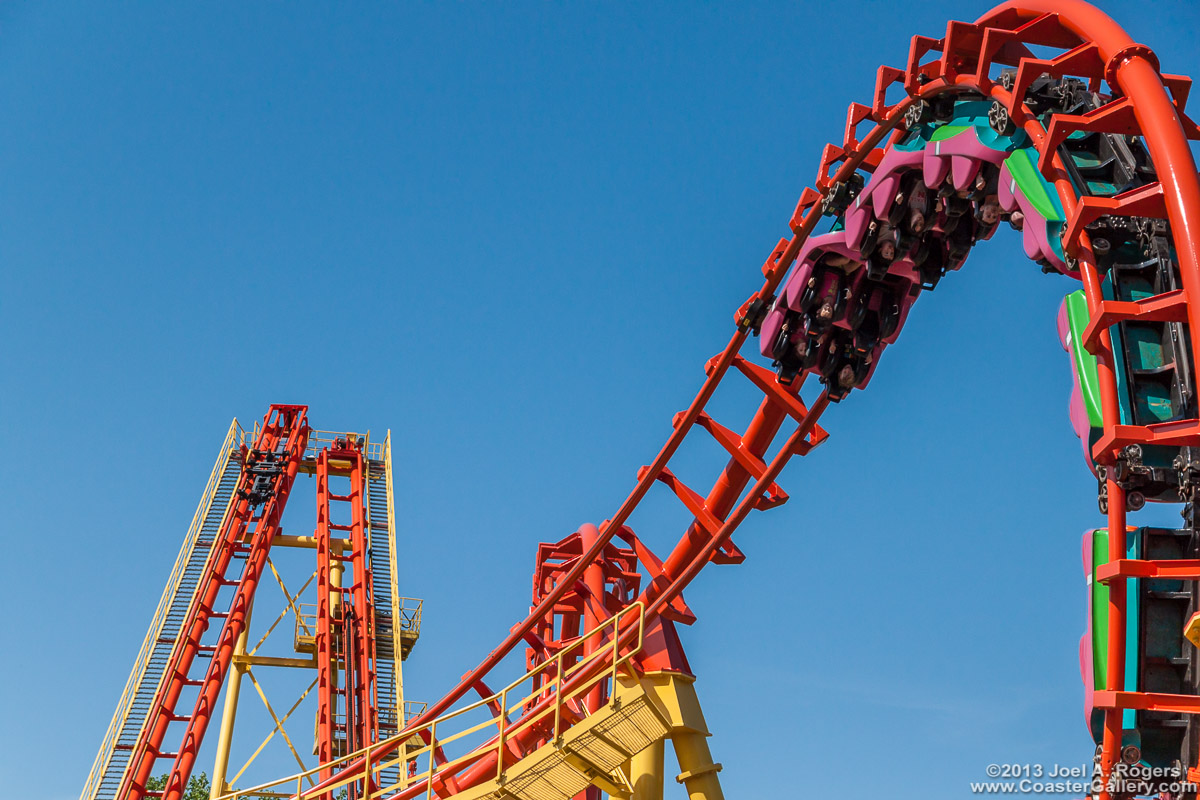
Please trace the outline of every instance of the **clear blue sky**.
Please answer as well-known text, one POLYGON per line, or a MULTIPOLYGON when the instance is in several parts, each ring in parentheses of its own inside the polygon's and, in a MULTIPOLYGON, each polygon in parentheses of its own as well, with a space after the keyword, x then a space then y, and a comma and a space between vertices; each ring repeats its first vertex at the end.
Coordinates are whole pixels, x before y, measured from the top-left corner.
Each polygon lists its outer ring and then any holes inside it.
MULTIPOLYGON (((432 699, 483 655, 526 610, 535 545, 611 515, 701 382, 703 364, 729 338, 733 311, 759 283, 758 267, 781 234, 825 142, 840 136, 847 102, 869 99, 878 63, 903 64, 910 34, 941 35, 946 18, 975 19, 987 3, 843 3, 699 4, 6 4, 0 11, 0 336, 5 344, 0 404, 7 593, 0 625, 0 795, 74 800, 83 781, 230 417, 252 422, 270 402, 308 402, 316 426, 394 431, 405 593, 426 598, 425 632, 408 669, 409 697, 432 699)), ((708 569, 687 594, 701 621, 685 633, 728 796, 873 795, 868 779, 886 775, 895 798, 962 796, 990 762, 1083 763, 1092 751, 1083 723, 1076 650, 1085 619, 1079 535, 1099 522, 1093 490, 1065 412, 1071 379, 1053 319, 1069 280, 1042 276, 1006 232, 920 304, 870 386, 826 415, 831 441, 783 475, 792 502, 743 526, 744 566, 708 569)), ((1180 1, 1103 3, 1172 72, 1195 72, 1196 5, 1180 1)), ((680 515, 660 496, 638 528, 661 551, 680 534, 680 515)), ((714 415, 734 428, 749 417, 749 393, 721 395, 714 415)), ((718 469, 712 453, 698 453, 690 479, 706 487, 718 469)))

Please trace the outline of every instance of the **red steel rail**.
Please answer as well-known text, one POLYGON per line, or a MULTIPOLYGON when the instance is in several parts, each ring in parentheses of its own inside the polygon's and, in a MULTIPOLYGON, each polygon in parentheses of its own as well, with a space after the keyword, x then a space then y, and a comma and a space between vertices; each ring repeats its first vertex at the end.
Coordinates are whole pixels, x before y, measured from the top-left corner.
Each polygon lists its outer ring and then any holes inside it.
MULTIPOLYGON (((666 484, 696 517, 642 594, 649 625, 707 564, 738 553, 729 538, 751 510, 769 508, 786 498, 773 483, 792 455, 804 455, 827 437, 816 422, 830 401, 823 392, 809 409, 798 397, 798 387, 782 387, 771 373, 740 358, 755 307, 768 302, 821 217, 820 202, 831 186, 880 163, 885 142, 913 103, 949 92, 972 90, 1001 101, 1038 147, 1040 168, 1055 187, 1069 220, 1064 247, 1081 277, 1093 321, 1104 313, 1099 274, 1082 221, 1096 211, 1078 197, 1055 150, 1078 120, 1053 119, 1048 130, 1022 105, 1023 88, 1041 73, 1086 77, 1097 90, 1104 80, 1125 113, 1099 113, 1087 124, 1124 126, 1120 131, 1144 136, 1161 186, 1161 216, 1169 220, 1180 263, 1188 322, 1200 325, 1200 186, 1187 140, 1198 132, 1184 112, 1189 79, 1159 74, 1156 57, 1099 10, 1081 0, 1013 0, 972 23, 949 22, 945 38, 913 37, 906 68, 879 67, 872 105, 850 104, 843 143, 824 148, 815 189, 804 189, 791 221, 792 237, 779 241, 763 265, 764 284, 736 314, 738 329, 722 352, 706 365, 707 378, 690 407, 675 418, 673 432, 653 462, 641 470, 633 491, 562 579, 473 671, 408 727, 418 727, 442 713, 485 678, 553 609, 623 526, 656 481, 666 484), (729 451, 730 459, 706 498, 688 488, 667 468, 671 458, 698 422, 729 451), (765 394, 751 423, 740 437, 710 423, 704 408, 732 365, 765 394), (1013 92, 989 77, 993 64, 1018 67, 1013 92), (789 416, 796 426, 768 465, 762 460, 789 416), (1048 46, 1065 51, 1054 59, 1037 59, 1027 45, 1048 46), (893 105, 886 102, 888 89, 900 83, 906 95, 893 105)), ((1109 705, 1102 761, 1106 776, 1120 751, 1120 709, 1136 707, 1123 689, 1125 592, 1123 575, 1110 578, 1108 690, 1097 698, 1109 705)), ((1099 365, 1105 434, 1094 455, 1098 464, 1112 464, 1120 445, 1153 440, 1164 432, 1118 425, 1112 346, 1106 330, 1093 341, 1099 365)), ((1123 489, 1110 479, 1108 513, 1111 558, 1124 557, 1125 506, 1123 489)), ((1151 215, 1143 198, 1116 199, 1105 213, 1151 215)), ((455 785, 463 788, 485 778, 494 766, 482 760, 459 775, 455 785)), ((1200 444, 1200 421, 1169 433, 1177 443, 1200 444)), ((425 791, 419 784, 397 796, 405 798, 425 791)), ((1200 363, 1200 342, 1193 340, 1193 363, 1200 363)))
MULTIPOLYGON (((673 431, 651 464, 639 470, 633 490, 610 519, 584 535, 582 551, 495 649, 448 693, 405 727, 412 732, 446 711, 468 692, 487 685, 489 673, 551 618, 559 601, 580 584, 602 592, 599 573, 588 574, 614 537, 636 541, 626 523, 656 482, 668 488, 694 518, 665 560, 640 557, 650 576, 636 601, 644 603, 647 628, 683 607, 680 593, 710 563, 738 563, 743 557, 731 536, 752 510, 778 507, 788 496, 774 483, 792 456, 803 456, 828 438, 818 422, 831 400, 825 391, 808 404, 800 396, 802 379, 782 386, 773 373, 739 355, 759 311, 768 303, 822 216, 822 202, 834 185, 876 168, 910 106, 946 93, 976 92, 999 101, 1036 144, 1040 171, 1055 186, 1068 220, 1062 245, 1084 287, 1090 316, 1088 343, 1098 359, 1104 434, 1092 452, 1097 465, 1112 465, 1122 446, 1134 443, 1200 444, 1200 420, 1143 428, 1119 424, 1112 344, 1106 325, 1142 314, 1176 315, 1200 326, 1200 187, 1187 139, 1200 136, 1184 109, 1191 80, 1159 73, 1157 58, 1099 10, 1081 0, 1013 0, 972 23, 951 21, 942 39, 914 36, 905 68, 879 67, 871 104, 851 103, 842 142, 825 146, 814 188, 805 188, 790 221, 792 235, 775 245, 762 267, 763 283, 734 316, 737 328, 723 350, 705 365, 706 378, 692 403, 673 420, 673 431), (1123 309, 1105 300, 1085 224, 1103 213, 1168 219, 1178 258, 1184 292, 1145 308, 1123 309), (1057 151, 1058 145, 1076 129, 1142 135, 1157 173, 1157 184, 1115 198, 1078 198, 1057 151), (1057 115, 1046 126, 1023 105, 1024 91, 1042 73, 1084 77, 1095 90, 1106 82, 1114 99, 1083 117, 1057 115), (706 495, 691 489, 669 467, 679 447, 697 426, 711 435, 730 457, 706 495), (732 368, 762 393, 757 411, 742 434, 723 427, 707 414, 706 405, 732 368), (998 65, 1017 67, 1010 90, 990 76, 998 65), (1038 59, 1031 46, 1054 48, 1061 55, 1038 59), (887 103, 889 89, 904 90, 898 102, 887 103), (783 443, 771 451, 786 426, 783 443)), ((247 566, 192 716, 163 797, 178 800, 224 674, 278 516, 275 497, 266 505, 250 546, 247 566)), ((1200 710, 1195 699, 1124 691, 1125 570, 1105 572, 1110 587, 1108 684, 1096 697, 1107 712, 1101 764, 1107 776, 1119 755, 1122 709, 1153 706, 1200 710)), ((249 510, 243 500, 226 536, 228 550, 210 583, 180 656, 181 660, 120 797, 141 800, 157 752, 173 710, 204 629, 230 557, 243 543, 249 510)), ((397 793, 401 800, 434 791, 453 793, 489 779, 496 771, 495 752, 487 749, 397 793)), ((289 442, 289 468, 276 493, 285 498, 307 435, 303 407, 286 406, 287 421, 264 427, 261 448, 289 442)), ((1114 480, 1107 481, 1110 559, 1125 557, 1125 493, 1114 480)), ((528 724, 509 740, 514 752, 533 746, 546 732, 528 724)), ((347 774, 363 768, 362 760, 348 763, 336 775, 326 774, 308 794, 319 794, 347 774)), ((558 690, 582 684, 609 665, 602 658, 558 690)), ((370 597, 358 597, 366 577, 354 570, 353 604, 368 606, 370 597)), ((372 704, 347 678, 347 703, 372 704)), ((372 752, 375 760, 390 754, 406 737, 400 736, 372 752)), ((332 709, 327 708, 322 736, 332 736, 332 709)), ((372 655, 356 649, 354 655, 368 670, 372 655)), ((1193 363, 1200 363, 1200 343, 1193 339, 1193 363)), ((320 557, 333 559, 327 541, 320 557)), ((1200 565, 1187 578, 1200 580, 1200 565)), ((328 575, 320 596, 328 597, 328 575)))
POLYGON ((206 573, 183 629, 188 633, 173 652, 160 689, 117 796, 134 800, 149 796, 181 800, 198 751, 232 660, 235 644, 246 623, 246 617, 293 482, 303 457, 308 435, 307 406, 272 405, 264 420, 264 425, 249 456, 258 458, 259 473, 247 463, 239 483, 239 501, 221 531, 219 549, 206 573), (173 759, 165 788, 160 792, 148 791, 147 784, 157 759, 173 759), (161 749, 171 722, 186 722, 178 751, 172 754, 161 749), (198 688, 198 696, 190 716, 177 713, 183 690, 189 686, 198 688), (202 646, 202 637, 213 619, 224 619, 217 643, 202 646), (228 611, 215 610, 221 588, 236 586, 228 611), (201 655, 210 656, 209 667, 200 679, 190 677, 194 660, 201 655), (239 580, 229 580, 231 564, 244 557, 245 561, 239 580))
MULTIPOLYGON (((315 470, 317 503, 318 604, 316 646, 318 681, 317 745, 318 762, 325 765, 341 754, 338 743, 345 746, 344 752, 352 752, 378 740, 378 715, 375 673, 374 614, 367 547, 365 502, 366 482, 363 451, 343 438, 319 453, 315 470), (331 478, 343 477, 349 486, 346 495, 330 490, 331 478), (349 565, 350 586, 332 584, 335 565, 340 576, 349 565), (349 551, 331 546, 335 532, 349 544, 349 551), (337 725, 338 697, 342 697, 343 725, 337 725), (341 522, 334 522, 333 508, 342 509, 341 522), (343 666, 341 682, 337 674, 339 660, 343 666)), ((324 770, 321 777, 328 778, 332 771, 324 770)))
MULTIPOLYGON (((319 763, 327 764, 337 756, 334 746, 338 691, 336 642, 334 632, 335 617, 333 583, 333 571, 328 482, 328 452, 323 450, 318 456, 315 475, 317 504, 316 537, 317 571, 317 611, 314 647, 317 675, 316 753, 319 763)), ((327 769, 320 774, 326 779, 331 773, 327 769)), ((338 602, 342 599, 339 590, 337 596, 338 602)))

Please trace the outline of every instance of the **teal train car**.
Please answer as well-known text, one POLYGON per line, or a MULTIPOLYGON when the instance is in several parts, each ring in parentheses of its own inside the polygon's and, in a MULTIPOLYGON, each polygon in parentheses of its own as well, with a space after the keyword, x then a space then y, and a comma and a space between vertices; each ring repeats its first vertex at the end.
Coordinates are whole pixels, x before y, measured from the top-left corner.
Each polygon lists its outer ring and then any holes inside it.
MULTIPOLYGON (((1195 412, 1190 383, 1181 376, 1191 373, 1186 364, 1186 348, 1191 346, 1185 326, 1177 323, 1131 323, 1116 324, 1109 329, 1117 356, 1114 366, 1120 424, 1145 426, 1184 419, 1195 412)), ((1103 430, 1097 358, 1081 346, 1089 320, 1086 299, 1082 290, 1067 295, 1060 308, 1057 324, 1061 344, 1070 355, 1073 377, 1070 411, 1071 425, 1082 443, 1086 461, 1094 473, 1099 474, 1091 453, 1103 430)), ((1137 510, 1147 501, 1179 502, 1178 447, 1130 445, 1121 454, 1110 475, 1127 489, 1130 510, 1137 510)), ((1106 298, 1124 300, 1141 299, 1149 289, 1135 289, 1137 284, 1113 279, 1111 270, 1104 280, 1106 298)))
MULTIPOLYGON (((1200 664, 1200 652, 1184 638, 1184 627, 1193 610, 1191 586, 1180 580, 1134 578, 1127 580, 1125 678, 1124 690, 1176 694, 1195 694, 1200 685, 1195 673, 1200 664)), ((1098 568, 1108 562, 1108 531, 1101 529, 1084 533, 1082 555, 1088 595, 1088 623, 1080 643, 1080 668, 1085 690, 1085 715, 1093 738, 1098 745, 1103 737, 1104 711, 1094 706, 1094 691, 1105 688, 1109 638, 1108 625, 1109 586, 1094 579, 1098 568)), ((1196 733, 1190 726, 1189 715, 1128 709, 1123 712, 1123 747, 1126 760, 1164 771, 1187 761, 1187 752, 1197 746, 1196 733)), ((1193 547, 1190 531, 1146 527, 1127 530, 1127 559, 1184 559, 1193 547)))

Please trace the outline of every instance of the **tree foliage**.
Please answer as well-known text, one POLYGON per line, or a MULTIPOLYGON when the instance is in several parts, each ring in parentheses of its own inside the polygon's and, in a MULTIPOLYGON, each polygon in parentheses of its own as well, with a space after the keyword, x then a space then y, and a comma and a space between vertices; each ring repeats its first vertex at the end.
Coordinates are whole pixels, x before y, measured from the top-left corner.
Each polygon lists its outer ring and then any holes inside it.
MULTIPOLYGON (((183 800, 208 800, 211 788, 209 779, 205 771, 190 777, 187 787, 183 795, 183 800)), ((162 792, 165 788, 168 776, 164 774, 157 777, 148 778, 146 787, 148 791, 162 792)))

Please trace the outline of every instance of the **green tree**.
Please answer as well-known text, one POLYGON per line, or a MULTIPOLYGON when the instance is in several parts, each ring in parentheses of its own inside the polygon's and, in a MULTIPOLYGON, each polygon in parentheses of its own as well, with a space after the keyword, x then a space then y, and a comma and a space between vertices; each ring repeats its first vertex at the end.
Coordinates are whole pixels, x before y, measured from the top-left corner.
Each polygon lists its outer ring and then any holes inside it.
MULTIPOLYGON (((186 790, 183 795, 183 800, 208 800, 211 788, 209 779, 205 771, 196 775, 192 775, 188 782, 186 790)), ((152 777, 147 780, 146 790, 159 792, 163 791, 166 786, 168 775, 164 774, 157 777, 152 777)))

